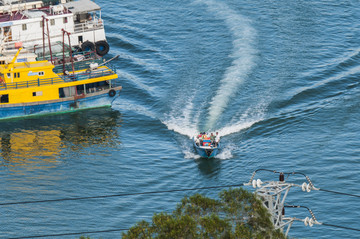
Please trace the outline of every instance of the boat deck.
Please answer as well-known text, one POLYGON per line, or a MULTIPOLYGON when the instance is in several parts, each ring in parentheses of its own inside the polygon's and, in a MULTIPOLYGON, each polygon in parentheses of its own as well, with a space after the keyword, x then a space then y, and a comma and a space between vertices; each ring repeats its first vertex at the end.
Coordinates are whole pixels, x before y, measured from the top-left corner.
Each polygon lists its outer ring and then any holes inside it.
MULTIPOLYGON (((9 12, 4 13, 0 13, 0 23, 3 23, 13 21, 23 20, 37 18, 44 16, 49 16, 62 15, 71 13, 71 11, 65 8, 64 11, 58 12, 52 12, 49 7, 43 7, 41 8, 35 9, 31 9, 23 12, 17 11, 9 12)), ((9 26, 11 25, 9 22, 9 26)))
POLYGON ((18 12, 11 14, 13 15, 7 14, 0 14, 0 22, 6 22, 20 20, 28 19, 29 18, 24 15, 20 13, 16 13, 18 12))

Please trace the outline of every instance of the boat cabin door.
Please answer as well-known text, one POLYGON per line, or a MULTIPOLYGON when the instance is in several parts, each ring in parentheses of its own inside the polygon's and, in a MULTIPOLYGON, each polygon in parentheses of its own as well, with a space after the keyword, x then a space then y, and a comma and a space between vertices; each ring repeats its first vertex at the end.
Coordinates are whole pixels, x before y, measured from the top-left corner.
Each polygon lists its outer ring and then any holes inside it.
POLYGON ((9 26, 5 27, 3 27, 2 30, 3 30, 3 34, 4 38, 3 38, 5 42, 11 42, 12 40, 12 34, 11 27, 9 26))

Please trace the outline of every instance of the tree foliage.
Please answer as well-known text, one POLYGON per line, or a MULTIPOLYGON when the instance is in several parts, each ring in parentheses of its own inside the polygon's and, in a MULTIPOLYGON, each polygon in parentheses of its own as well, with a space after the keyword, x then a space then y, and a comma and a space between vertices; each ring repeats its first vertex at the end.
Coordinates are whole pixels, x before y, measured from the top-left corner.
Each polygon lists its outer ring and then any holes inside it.
POLYGON ((263 205, 261 201, 253 194, 241 188, 237 189, 231 189, 222 191, 219 195, 219 199, 212 199, 199 194, 188 197, 184 197, 172 214, 160 213, 154 215, 151 223, 144 221, 140 221, 127 232, 122 235, 122 239, 132 239, 137 238, 146 239, 155 238, 159 239, 176 238, 192 239, 199 238, 242 238, 246 239, 261 238, 285 238, 284 234, 279 230, 275 230, 268 211, 263 205))

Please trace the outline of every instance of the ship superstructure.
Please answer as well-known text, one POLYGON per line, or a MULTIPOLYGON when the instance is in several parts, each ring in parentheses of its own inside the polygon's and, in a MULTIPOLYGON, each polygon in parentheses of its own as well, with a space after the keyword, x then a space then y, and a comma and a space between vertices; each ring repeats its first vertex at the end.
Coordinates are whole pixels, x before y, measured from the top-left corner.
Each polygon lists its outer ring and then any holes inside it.
POLYGON ((65 0, 45 0, 41 1, 21 0, 16 1, 12 0, 2 0, 0 3, 0 38, 1 52, 22 47, 26 49, 31 50, 39 56, 53 52, 62 52, 62 45, 56 43, 63 42, 63 36, 65 30, 68 34, 70 40, 69 44, 73 47, 86 51, 95 51, 98 55, 102 56, 108 53, 109 49, 105 34, 104 23, 101 17, 101 9, 95 2, 88 0, 67 1, 65 0))

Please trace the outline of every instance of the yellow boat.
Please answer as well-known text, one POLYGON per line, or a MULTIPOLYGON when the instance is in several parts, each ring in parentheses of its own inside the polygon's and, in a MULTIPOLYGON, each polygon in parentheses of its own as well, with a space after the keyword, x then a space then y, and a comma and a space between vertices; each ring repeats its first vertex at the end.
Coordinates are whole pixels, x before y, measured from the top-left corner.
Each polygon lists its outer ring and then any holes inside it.
POLYGON ((110 106, 119 94, 122 87, 115 85, 115 81, 118 77, 115 71, 106 66, 93 66, 92 69, 84 69, 72 72, 72 74, 57 74, 53 72, 54 65, 47 61, 21 62, 16 62, 17 57, 22 49, 19 49, 12 61, 6 64, 0 66, 0 119, 21 117, 38 114, 44 114, 73 111, 80 109, 110 106))

